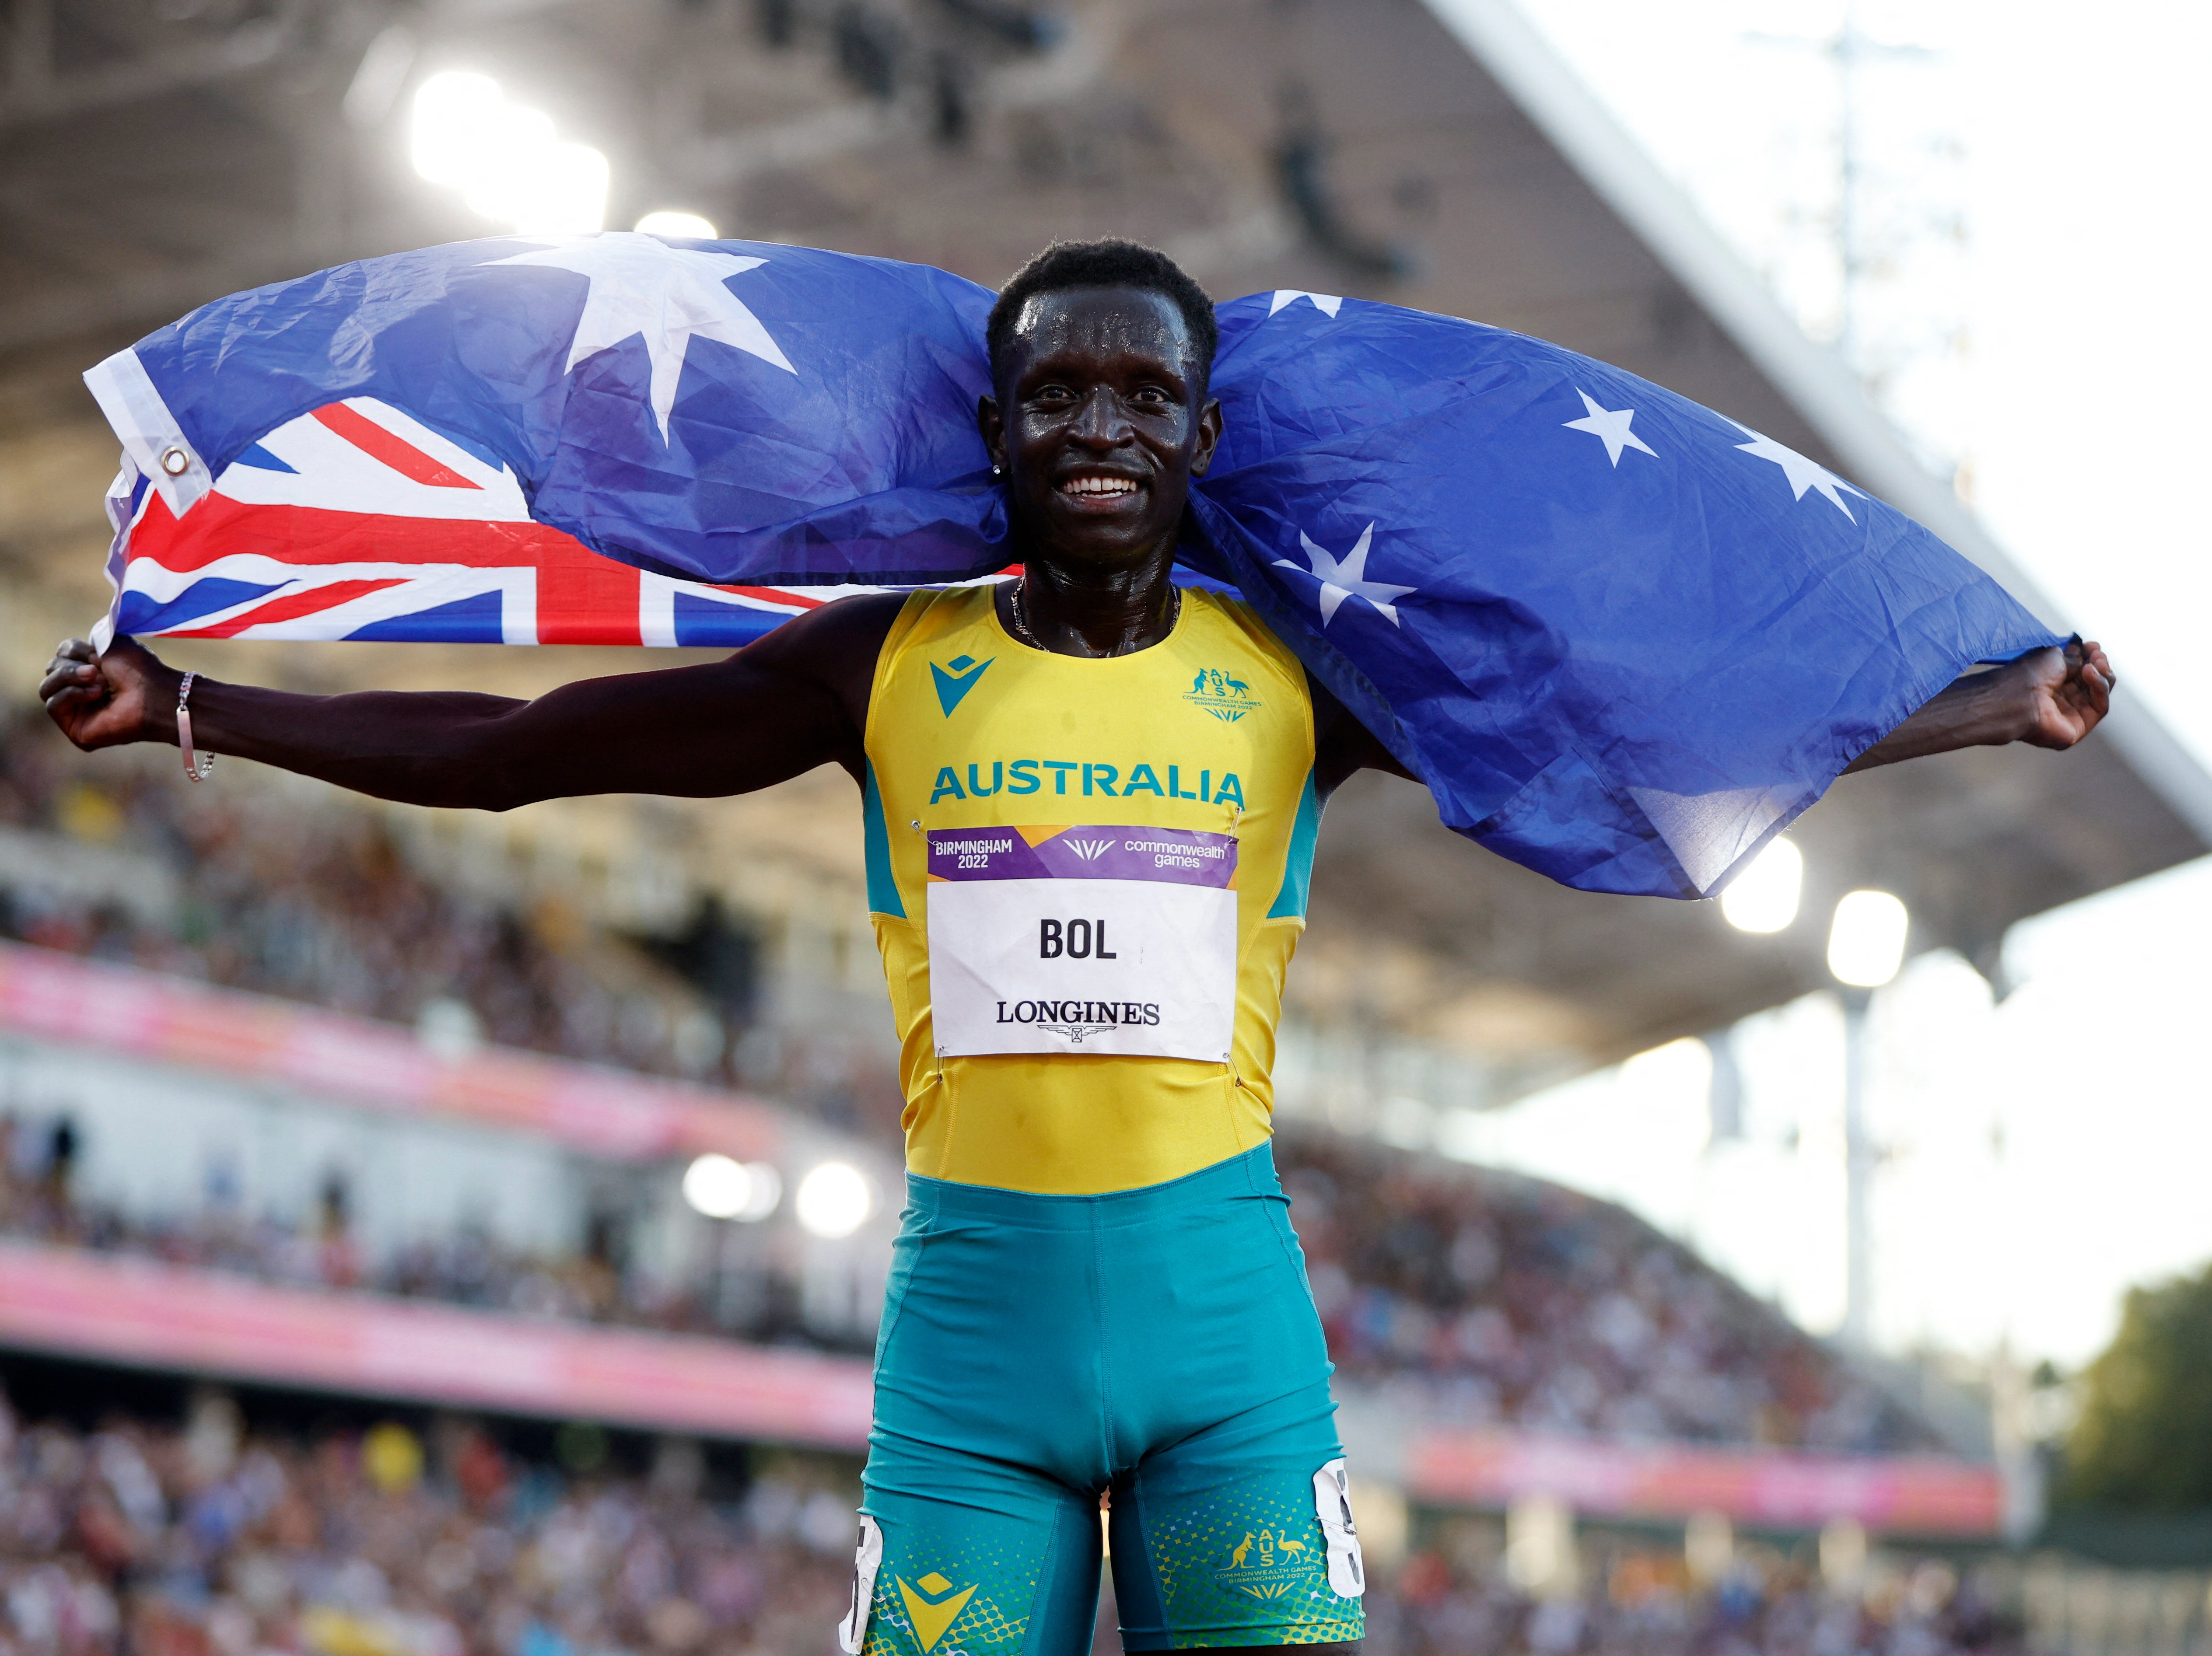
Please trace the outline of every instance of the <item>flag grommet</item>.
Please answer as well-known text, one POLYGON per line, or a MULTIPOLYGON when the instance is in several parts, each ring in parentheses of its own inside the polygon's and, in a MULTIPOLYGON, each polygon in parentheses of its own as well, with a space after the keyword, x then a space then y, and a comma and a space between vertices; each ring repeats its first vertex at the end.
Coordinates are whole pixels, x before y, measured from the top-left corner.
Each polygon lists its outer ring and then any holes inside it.
POLYGON ((163 451, 160 458, 160 464, 164 472, 171 477, 182 476, 191 467, 191 458, 185 450, 180 446, 173 445, 163 451))

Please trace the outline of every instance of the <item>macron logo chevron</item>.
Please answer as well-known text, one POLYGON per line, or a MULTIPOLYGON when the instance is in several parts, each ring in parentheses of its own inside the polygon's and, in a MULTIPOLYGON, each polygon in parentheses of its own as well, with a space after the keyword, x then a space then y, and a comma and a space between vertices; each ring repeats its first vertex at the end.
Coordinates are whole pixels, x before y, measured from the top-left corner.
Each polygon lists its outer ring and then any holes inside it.
POLYGON ((932 662, 931 668, 943 714, 949 717, 996 658, 977 662, 964 653, 942 667, 932 662))

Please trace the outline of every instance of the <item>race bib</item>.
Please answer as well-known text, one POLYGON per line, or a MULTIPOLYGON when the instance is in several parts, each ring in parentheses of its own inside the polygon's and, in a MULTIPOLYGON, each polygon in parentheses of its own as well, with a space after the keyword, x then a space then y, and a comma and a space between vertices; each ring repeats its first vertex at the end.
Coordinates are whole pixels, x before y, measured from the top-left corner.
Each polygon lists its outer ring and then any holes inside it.
POLYGON ((1181 1058, 1220 1062, 1230 1059, 1234 1023, 1237 932, 1237 840, 1222 834, 1121 826, 1002 828, 928 832, 927 936, 936 1046, 942 1056, 1054 1052, 1181 1058))

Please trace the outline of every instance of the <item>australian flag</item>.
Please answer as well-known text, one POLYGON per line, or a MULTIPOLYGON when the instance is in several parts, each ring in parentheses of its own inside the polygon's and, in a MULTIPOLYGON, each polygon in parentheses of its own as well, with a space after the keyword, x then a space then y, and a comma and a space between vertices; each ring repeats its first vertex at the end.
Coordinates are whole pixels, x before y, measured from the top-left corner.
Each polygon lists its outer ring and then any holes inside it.
MULTIPOLYGON (((804 610, 854 591, 988 578, 1009 564, 1007 510, 975 427, 990 292, 931 268, 805 249, 611 233, 567 240, 483 240, 358 263, 210 304, 93 369, 87 379, 121 440, 107 634, 738 646, 804 610)), ((1966 667, 2062 641, 1982 572, 1919 526, 1784 446, 1651 384, 1546 343, 1458 319, 1326 294, 1280 291, 1223 304, 1213 381, 1226 431, 1211 473, 1195 485, 1181 555, 1194 579, 1231 583, 1431 792, 1448 825, 1527 866, 1584 889, 1702 896, 1819 796, 1849 762, 1966 667)))

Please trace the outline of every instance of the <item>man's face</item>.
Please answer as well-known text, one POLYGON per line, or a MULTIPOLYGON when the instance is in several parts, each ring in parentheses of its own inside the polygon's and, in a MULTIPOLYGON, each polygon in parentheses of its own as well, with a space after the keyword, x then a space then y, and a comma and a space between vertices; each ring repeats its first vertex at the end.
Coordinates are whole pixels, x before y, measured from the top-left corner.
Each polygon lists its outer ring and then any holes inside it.
POLYGON ((1093 288, 1038 294, 1024 305, 997 398, 982 398, 978 422, 994 462, 1005 468, 1014 521, 1025 555, 1087 568, 1114 568, 1138 563, 1177 532, 1190 476, 1206 470, 1221 429, 1218 404, 1202 397, 1204 383, 1193 384, 1189 332, 1179 309, 1162 294, 1121 288, 1093 288))

